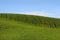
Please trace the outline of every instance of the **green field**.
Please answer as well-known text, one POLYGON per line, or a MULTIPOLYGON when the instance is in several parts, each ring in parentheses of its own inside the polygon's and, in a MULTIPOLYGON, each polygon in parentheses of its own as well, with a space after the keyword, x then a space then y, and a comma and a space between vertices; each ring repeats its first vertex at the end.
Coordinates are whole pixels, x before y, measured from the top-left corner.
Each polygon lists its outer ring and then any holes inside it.
POLYGON ((4 14, 0 14, 0 40, 60 40, 60 19, 54 18, 45 17, 39 16, 23 15, 19 14, 21 15, 15 14, 6 14, 8 15, 4 14))

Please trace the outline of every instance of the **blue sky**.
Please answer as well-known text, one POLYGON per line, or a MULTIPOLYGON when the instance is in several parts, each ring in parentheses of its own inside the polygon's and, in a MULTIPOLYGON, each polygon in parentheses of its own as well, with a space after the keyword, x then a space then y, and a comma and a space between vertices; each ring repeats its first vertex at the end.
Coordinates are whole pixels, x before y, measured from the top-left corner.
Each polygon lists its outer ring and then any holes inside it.
POLYGON ((0 0, 0 14, 1 12, 4 13, 20 13, 25 14, 38 15, 47 16, 52 17, 56 17, 60 18, 60 0, 0 0))

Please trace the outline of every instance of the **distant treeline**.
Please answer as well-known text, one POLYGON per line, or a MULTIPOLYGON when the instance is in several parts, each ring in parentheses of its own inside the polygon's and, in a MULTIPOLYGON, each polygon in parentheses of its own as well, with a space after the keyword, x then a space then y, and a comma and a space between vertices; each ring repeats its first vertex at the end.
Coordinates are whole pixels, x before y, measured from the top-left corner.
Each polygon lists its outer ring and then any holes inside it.
POLYGON ((32 24, 39 26, 47 26, 51 28, 53 27, 54 28, 59 28, 60 26, 60 19, 54 18, 45 17, 41 16, 35 16, 29 15, 17 14, 1 14, 0 12, 0 18, 5 18, 11 20, 20 21, 32 24))

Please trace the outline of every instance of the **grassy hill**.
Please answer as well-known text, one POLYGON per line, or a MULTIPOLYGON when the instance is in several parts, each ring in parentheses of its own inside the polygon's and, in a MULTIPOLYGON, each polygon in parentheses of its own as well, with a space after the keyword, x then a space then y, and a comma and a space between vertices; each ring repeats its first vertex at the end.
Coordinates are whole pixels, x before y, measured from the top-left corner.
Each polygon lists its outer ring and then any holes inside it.
POLYGON ((0 14, 0 40, 60 40, 60 19, 54 18, 52 18, 40 16, 27 15, 19 14, 0 14))

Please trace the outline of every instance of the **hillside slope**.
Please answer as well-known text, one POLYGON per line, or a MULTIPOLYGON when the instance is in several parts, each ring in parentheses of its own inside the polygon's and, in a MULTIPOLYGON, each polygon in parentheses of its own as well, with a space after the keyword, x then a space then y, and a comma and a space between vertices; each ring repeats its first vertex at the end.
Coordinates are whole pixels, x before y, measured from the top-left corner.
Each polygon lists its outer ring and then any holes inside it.
POLYGON ((51 18, 39 16, 25 15, 23 15, 19 14, 21 15, 17 14, 0 14, 0 40, 60 40, 60 27, 59 29, 60 25, 60 19, 51 18))
POLYGON ((38 26, 33 25, 23 22, 19 22, 12 20, 0 19, 0 40, 60 40, 60 28, 55 29, 57 28, 47 28, 46 26, 46 28, 38 26))
POLYGON ((45 17, 41 16, 37 16, 29 15, 17 14, 0 14, 0 18, 6 18, 6 20, 10 19, 9 20, 21 21, 26 23, 31 24, 38 26, 44 26, 42 25, 47 26, 50 28, 52 27, 53 28, 59 28, 60 26, 60 19, 54 18, 45 17))

